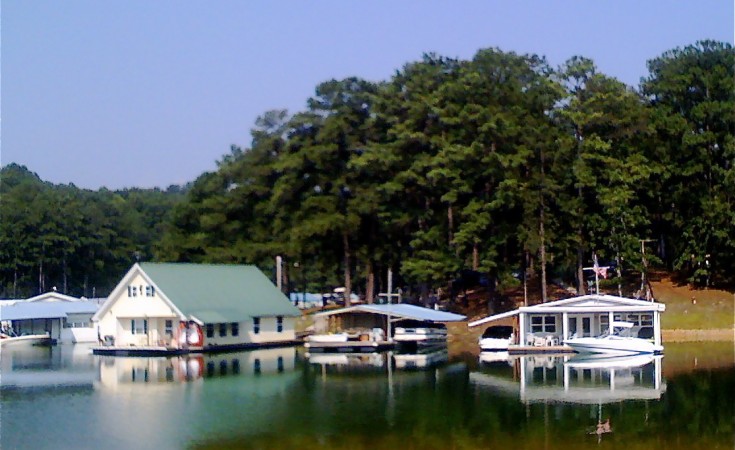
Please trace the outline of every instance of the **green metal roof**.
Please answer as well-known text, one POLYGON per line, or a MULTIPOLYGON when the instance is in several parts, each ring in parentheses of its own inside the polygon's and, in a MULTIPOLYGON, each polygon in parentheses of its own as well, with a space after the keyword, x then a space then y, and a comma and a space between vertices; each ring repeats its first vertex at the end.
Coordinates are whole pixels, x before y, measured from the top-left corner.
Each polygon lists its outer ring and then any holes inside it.
POLYGON ((193 316, 206 323, 217 323, 241 321, 255 317, 282 316, 301 316, 300 311, 289 302, 287 298, 257 267, 250 265, 232 265, 169 263, 140 263, 140 267, 150 278, 164 295, 175 304, 178 309, 187 316, 193 316))

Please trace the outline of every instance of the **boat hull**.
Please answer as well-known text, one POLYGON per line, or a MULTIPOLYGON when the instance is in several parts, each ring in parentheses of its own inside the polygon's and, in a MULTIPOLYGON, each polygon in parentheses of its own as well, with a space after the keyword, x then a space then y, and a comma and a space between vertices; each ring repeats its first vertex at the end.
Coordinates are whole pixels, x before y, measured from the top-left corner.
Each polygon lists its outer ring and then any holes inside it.
POLYGON ((9 346, 21 346, 42 345, 46 345, 51 343, 51 337, 47 334, 42 335, 27 335, 23 336, 7 337, 0 339, 0 346, 6 347, 9 346))
POLYGON ((479 345, 482 351, 507 351, 509 347, 511 340, 510 338, 484 338, 479 340, 479 345))
POLYGON ((641 354, 653 354, 663 352, 663 347, 646 340, 637 338, 629 338, 610 336, 603 338, 579 338, 567 340, 563 343, 579 353, 594 353, 619 356, 623 356, 641 354))
POLYGON ((431 328, 399 328, 396 329, 393 339, 397 342, 407 342, 424 343, 433 342, 431 343, 446 341, 447 339, 447 335, 446 330, 431 328))

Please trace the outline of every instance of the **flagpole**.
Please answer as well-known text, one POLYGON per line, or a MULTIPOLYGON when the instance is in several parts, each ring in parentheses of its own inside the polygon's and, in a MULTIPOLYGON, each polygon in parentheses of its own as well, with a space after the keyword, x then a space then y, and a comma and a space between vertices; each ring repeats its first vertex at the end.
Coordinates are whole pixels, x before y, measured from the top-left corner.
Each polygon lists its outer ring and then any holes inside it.
POLYGON ((596 294, 599 295, 599 268, 598 261, 596 253, 593 253, 594 266, 595 280, 596 294))
POLYGON ((601 268, 599 265, 597 255, 593 251, 593 263, 594 263, 593 267, 583 267, 583 270, 592 270, 595 275, 595 294, 599 294, 599 276, 602 269, 604 269, 603 278, 607 278, 606 271, 610 266, 606 266, 601 268))

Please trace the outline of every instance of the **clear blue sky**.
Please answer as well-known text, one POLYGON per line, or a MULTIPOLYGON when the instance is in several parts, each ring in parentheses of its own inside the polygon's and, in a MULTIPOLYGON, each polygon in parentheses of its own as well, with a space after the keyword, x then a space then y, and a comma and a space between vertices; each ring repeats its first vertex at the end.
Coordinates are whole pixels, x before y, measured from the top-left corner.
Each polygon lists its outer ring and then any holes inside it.
POLYGON ((1 164, 20 163, 53 183, 72 183, 84 188, 161 187, 191 181, 205 171, 210 171, 232 145, 249 146, 251 129, 257 116, 270 109, 285 108, 292 112, 303 110, 319 81, 356 75, 373 81, 386 80, 407 62, 418 60, 425 51, 469 60, 479 48, 497 47, 504 51, 545 55, 554 67, 576 54, 592 58, 601 71, 635 87, 647 72, 645 62, 670 49, 707 38, 733 43, 733 0, 495 1, 347 1, 311 1, 219 0, 214 2, 152 0, 97 1, 1 0, 1 164))

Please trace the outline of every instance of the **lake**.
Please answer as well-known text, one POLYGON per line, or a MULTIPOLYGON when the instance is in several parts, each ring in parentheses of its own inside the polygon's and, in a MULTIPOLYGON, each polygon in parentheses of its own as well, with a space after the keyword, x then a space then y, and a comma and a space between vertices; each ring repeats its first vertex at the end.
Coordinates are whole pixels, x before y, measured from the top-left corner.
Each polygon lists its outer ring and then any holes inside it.
POLYGON ((735 365, 732 343, 667 344, 664 357, 627 358, 604 361, 574 355, 510 357, 442 349, 415 355, 387 353, 368 355, 307 354, 300 346, 170 358, 133 358, 93 356, 85 346, 3 348, 1 355, 0 443, 2 449, 280 449, 471 449, 482 448, 547 449, 619 448, 632 449, 732 449, 735 437, 735 365))

